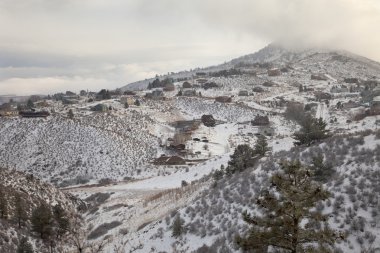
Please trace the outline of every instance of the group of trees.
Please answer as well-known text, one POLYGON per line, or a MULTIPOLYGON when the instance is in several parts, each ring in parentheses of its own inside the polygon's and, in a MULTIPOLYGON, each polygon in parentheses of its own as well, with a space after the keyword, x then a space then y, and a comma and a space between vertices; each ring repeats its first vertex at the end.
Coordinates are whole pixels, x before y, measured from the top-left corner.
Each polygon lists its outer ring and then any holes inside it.
POLYGON ((164 78, 166 79, 161 80, 158 78, 156 78, 153 82, 148 84, 148 89, 159 88, 163 88, 167 86, 168 85, 172 85, 173 83, 173 79, 169 78, 164 78))
POLYGON ((26 202, 19 192, 12 194, 4 189, 6 188, 2 185, 0 185, 0 218, 3 219, 8 219, 10 218, 17 223, 18 227, 20 228, 24 226, 28 218, 28 216, 27 212, 28 206, 26 202), (12 213, 9 211, 13 211, 12 213), (13 206, 13 208, 10 207, 13 206))
POLYGON ((330 136, 329 131, 325 128, 327 127, 327 123, 320 118, 318 119, 312 117, 312 116, 308 115, 306 116, 305 116, 301 123, 301 127, 300 131, 299 131, 294 134, 294 138, 296 139, 295 145, 305 145, 309 146, 317 141, 324 139, 330 136))
POLYGON ((256 160, 261 157, 265 155, 269 150, 268 144, 265 136, 259 136, 254 148, 252 148, 246 144, 238 145, 232 155, 227 167, 226 172, 227 174, 236 172, 243 171, 248 168, 253 166, 256 160))
POLYGON ((109 90, 103 89, 97 94, 97 98, 103 100, 111 99, 111 95, 109 90))
POLYGON ((216 71, 218 72, 210 72, 209 75, 213 77, 226 77, 234 75, 241 75, 242 73, 239 69, 231 68, 231 69, 216 71))
POLYGON ((266 155, 266 154, 270 149, 267 142, 265 136, 259 136, 257 141, 253 148, 246 144, 242 144, 237 146, 234 152, 230 157, 227 168, 222 165, 220 170, 215 171, 214 176, 215 179, 218 180, 225 175, 230 175, 236 172, 241 172, 249 168, 254 166, 256 160, 266 155))
POLYGON ((68 216, 66 212, 60 205, 56 205, 52 208, 45 203, 41 203, 37 208, 33 210, 31 218, 32 230, 33 231, 38 234, 41 239, 50 239, 48 238, 58 239, 62 237, 65 233, 69 231, 70 225, 70 221, 68 216))
MULTIPOLYGON (((34 233, 45 242, 48 243, 50 248, 54 248, 54 245, 70 230, 70 220, 67 212, 58 204, 53 207, 43 202, 30 212, 31 204, 27 201, 23 195, 17 192, 13 194, 11 194, 5 190, 4 186, 0 186, 0 218, 8 220, 15 223, 19 229, 23 229, 34 233)), ((19 242, 17 252, 24 253, 28 253, 33 252, 33 248, 26 237, 22 237, 19 242)))
POLYGON ((290 103, 287 107, 285 114, 285 118, 294 121, 300 125, 301 129, 294 134, 294 139, 296 139, 295 145, 305 145, 309 146, 314 143, 318 141, 326 138, 330 136, 328 131, 326 127, 327 127, 327 123, 321 118, 315 118, 309 113, 305 112, 305 109, 302 103, 290 103))

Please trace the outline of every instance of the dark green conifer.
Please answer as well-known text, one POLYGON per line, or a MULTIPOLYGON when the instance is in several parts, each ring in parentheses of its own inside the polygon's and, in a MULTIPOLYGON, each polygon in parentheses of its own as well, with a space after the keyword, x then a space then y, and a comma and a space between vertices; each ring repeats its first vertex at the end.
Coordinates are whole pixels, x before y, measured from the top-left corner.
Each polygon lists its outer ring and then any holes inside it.
POLYGON ((300 131, 299 131, 294 134, 294 138, 297 140, 296 145, 305 145, 309 146, 313 143, 319 140, 325 139, 325 138, 329 137, 328 131, 326 128, 327 124, 322 119, 322 118, 317 119, 312 117, 308 115, 302 120, 301 124, 301 128, 300 131))
POLYGON ((23 225, 24 225, 28 218, 27 211, 26 203, 19 193, 16 193, 14 197, 15 208, 15 212, 14 215, 20 229, 23 225))
POLYGON ((5 219, 8 217, 8 203, 7 194, 3 186, 1 184, 0 186, 0 218, 5 219))
POLYGON ((181 219, 179 214, 178 214, 175 219, 172 226, 172 236, 175 237, 179 237, 183 232, 183 227, 182 225, 183 221, 181 219))
POLYGON ((22 237, 17 248, 17 253, 33 253, 33 246, 29 243, 27 238, 26 237, 22 237))
POLYGON ((33 210, 31 220, 32 226, 32 230, 40 235, 40 238, 43 239, 50 236, 52 232, 52 215, 50 207, 46 204, 40 204, 37 208, 33 210))
POLYGON ((328 199, 330 195, 321 185, 311 180, 312 172, 301 165, 299 161, 283 162, 281 172, 274 174, 271 179, 271 187, 262 193, 256 203, 262 211, 262 216, 253 216, 244 211, 243 216, 244 220, 249 223, 252 227, 249 233, 244 237, 237 236, 237 244, 244 250, 258 252, 266 252, 269 246, 276 250, 284 250, 291 253, 306 252, 316 252, 316 247, 323 247, 325 253, 334 244, 336 237, 333 231, 328 227, 326 215, 314 210, 315 205, 320 201, 328 199))
POLYGON ((265 137, 265 136, 260 135, 262 136, 259 136, 257 141, 254 147, 254 149, 255 153, 261 156, 264 156, 269 149, 267 141, 265 137))
POLYGON ((234 152, 231 156, 231 158, 229 162, 228 161, 228 166, 226 170, 226 174, 230 174, 235 172, 238 171, 242 171, 248 168, 253 166, 254 164, 256 154, 254 150, 248 145, 247 144, 243 144, 237 146, 234 152))

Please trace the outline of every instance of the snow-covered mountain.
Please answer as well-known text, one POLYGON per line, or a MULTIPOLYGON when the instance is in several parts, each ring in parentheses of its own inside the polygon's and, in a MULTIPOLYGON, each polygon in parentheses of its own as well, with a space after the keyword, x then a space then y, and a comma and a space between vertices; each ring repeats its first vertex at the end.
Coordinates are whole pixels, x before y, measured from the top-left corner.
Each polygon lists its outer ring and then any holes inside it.
POLYGON ((242 220, 241 213, 245 210, 253 212, 257 210, 254 200, 269 184, 270 175, 279 170, 278 162, 282 159, 299 159, 306 165, 310 165, 312 156, 322 154, 336 172, 322 185, 332 193, 330 199, 317 205, 316 209, 330 216, 327 223, 343 235, 336 245, 336 252, 374 252, 380 246, 379 221, 379 128, 380 64, 348 52, 316 49, 302 50, 288 50, 272 44, 256 53, 238 58, 221 65, 162 76, 160 80, 170 76, 174 81, 164 90, 146 88, 151 80, 144 80, 121 89, 137 91, 96 101, 96 97, 79 97, 73 104, 50 100, 43 101, 40 110, 48 110, 52 114, 45 118, 25 118, 12 116, 0 118, 0 165, 32 174, 42 180, 51 182, 86 202, 89 208, 82 215, 86 229, 85 238, 89 245, 103 245, 103 252, 238 252, 234 237, 249 230, 249 226, 242 220), (253 166, 244 171, 215 180, 214 173, 223 166, 226 167, 236 147, 244 143, 253 147, 262 136, 266 137, 270 151, 253 166), (331 137, 299 147, 295 147, 295 132, 299 131, 302 123, 298 118, 305 114, 324 120, 331 137), (178 216, 183 220, 183 234, 178 237, 172 237, 172 226, 178 216), (99 112, 90 109, 101 103, 99 112))
MULTIPOLYGON (((305 49, 299 50, 293 49, 289 49, 274 43, 272 43, 257 52, 236 58, 226 63, 219 65, 201 69, 197 69, 192 71, 185 71, 163 76, 159 78, 164 78, 168 77, 176 79, 179 78, 191 78, 196 75, 197 72, 214 72, 229 69, 244 64, 253 64, 257 63, 264 64, 270 64, 267 66, 276 67, 294 66, 301 67, 310 67, 308 70, 314 73, 325 72, 334 74, 337 70, 342 72, 338 74, 350 76, 362 76, 363 72, 368 73, 374 77, 379 78, 378 72, 380 71, 380 63, 374 61, 364 57, 343 50, 321 49, 305 49)), ((146 80, 135 82, 122 87, 121 90, 142 90, 147 88, 149 82, 151 82, 156 78, 152 78, 146 80)))

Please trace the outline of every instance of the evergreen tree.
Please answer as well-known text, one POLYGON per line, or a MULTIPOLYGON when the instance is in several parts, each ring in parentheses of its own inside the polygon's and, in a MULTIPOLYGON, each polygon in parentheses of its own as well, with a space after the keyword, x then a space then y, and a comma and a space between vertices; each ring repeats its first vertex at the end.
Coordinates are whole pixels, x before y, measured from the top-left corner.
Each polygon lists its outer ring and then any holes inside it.
POLYGON ((293 253, 304 252, 315 252, 316 245, 324 248, 324 252, 330 252, 328 249, 332 247, 335 241, 336 237, 335 233, 328 227, 326 215, 314 210, 315 205, 320 201, 326 200, 330 195, 321 185, 311 180, 312 173, 303 167, 299 161, 293 161, 282 163, 282 172, 277 173, 272 176, 270 189, 264 191, 257 200, 257 204, 262 211, 262 216, 252 216, 245 211, 243 214, 243 219, 253 227, 245 238, 238 236, 236 240, 238 245, 244 250, 257 250, 257 252, 265 252, 269 246, 275 249, 293 253))
POLYGON ((28 218, 28 217, 26 209, 27 208, 26 205, 25 201, 24 201, 19 193, 16 193, 15 196, 15 214, 14 214, 18 224, 19 228, 21 228, 23 224, 24 225, 28 218))
POLYGON ((214 180, 217 181, 223 178, 224 172, 225 172, 225 168, 223 164, 222 164, 220 168, 220 170, 215 170, 214 174, 213 175, 214 180))
POLYGON ((304 91, 304 89, 301 83, 299 86, 299 91, 300 93, 304 91))
POLYGON ((140 101, 137 99, 136 99, 134 104, 137 106, 140 106, 140 101))
POLYGON ((32 100, 30 99, 28 99, 27 104, 27 106, 29 109, 34 108, 34 104, 32 100))
POLYGON ((316 141, 324 139, 328 137, 329 137, 328 131, 326 128, 327 124, 322 119, 322 118, 317 119, 312 117, 309 115, 307 115, 301 124, 301 130, 295 133, 294 138, 298 141, 294 143, 296 144, 294 145, 301 145, 305 144, 305 145, 309 146, 316 141))
POLYGON ((6 197, 6 192, 3 186, 1 184, 0 186, 0 218, 5 219, 7 218, 8 214, 8 199, 6 197))
POLYGON ((126 109, 129 108, 129 105, 127 101, 124 105, 124 106, 126 109))
POLYGON ((175 219, 172 226, 172 235, 173 237, 177 237, 181 235, 183 232, 182 221, 179 214, 178 214, 175 219))
POLYGON ((250 146, 246 144, 242 144, 237 146, 234 152, 230 157, 231 158, 229 162, 228 161, 228 166, 225 173, 229 174, 233 173, 237 171, 242 171, 254 165, 255 157, 255 152, 250 146))
POLYGON ((33 246, 29 243, 27 238, 26 237, 22 237, 20 241, 17 249, 17 253, 33 253, 33 246))
POLYGON ((335 171, 332 166, 332 165, 326 162, 324 162, 324 158, 322 154, 315 155, 317 156, 312 157, 312 167, 311 167, 314 171, 314 180, 324 182, 326 182, 334 175, 335 171))
POLYGON ((74 119, 74 114, 72 109, 69 109, 68 114, 68 118, 70 119, 74 119))
POLYGON ((254 152, 259 155, 262 156, 264 156, 267 151, 269 151, 269 149, 267 141, 265 137, 266 136, 259 136, 257 141, 254 147, 254 152))
POLYGON ((102 99, 103 100, 109 99, 111 98, 111 94, 110 94, 109 90, 103 89, 98 93, 98 97, 102 99))
POLYGON ((66 212, 59 204, 55 205, 53 209, 53 213, 55 224, 55 233, 57 237, 58 238, 59 238, 67 232, 70 228, 70 222, 66 212))
POLYGON ((52 215, 50 207, 46 204, 40 204, 32 213, 31 221, 32 225, 32 230, 40 235, 40 238, 43 239, 46 237, 50 236, 52 231, 51 224, 52 226, 52 215))

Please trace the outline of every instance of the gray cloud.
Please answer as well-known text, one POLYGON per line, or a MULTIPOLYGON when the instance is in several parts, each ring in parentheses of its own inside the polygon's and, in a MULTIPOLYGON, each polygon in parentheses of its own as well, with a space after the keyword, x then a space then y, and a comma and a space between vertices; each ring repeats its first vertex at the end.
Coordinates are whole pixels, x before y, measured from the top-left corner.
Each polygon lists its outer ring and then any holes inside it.
POLYGON ((97 89, 102 85, 112 88, 157 74, 219 63, 247 53, 251 53, 268 43, 275 41, 291 47, 326 47, 348 50, 376 60, 380 60, 380 52, 377 48, 380 43, 380 35, 377 26, 380 22, 380 5, 378 0, 236 0, 182 0, 54 0, 0 0, 0 93, 21 93, 66 89, 65 87, 81 87, 97 89))

